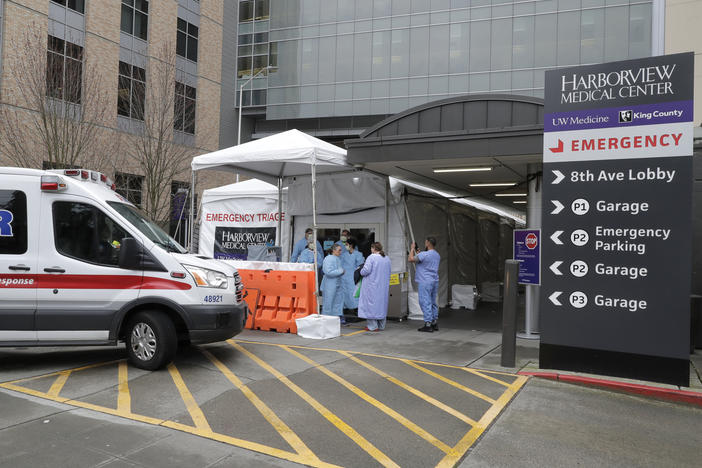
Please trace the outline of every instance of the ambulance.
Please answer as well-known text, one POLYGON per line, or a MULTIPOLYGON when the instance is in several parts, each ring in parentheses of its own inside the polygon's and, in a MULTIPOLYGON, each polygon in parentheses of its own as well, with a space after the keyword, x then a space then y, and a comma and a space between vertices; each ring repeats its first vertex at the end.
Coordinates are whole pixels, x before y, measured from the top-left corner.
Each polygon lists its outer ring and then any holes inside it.
POLYGON ((115 191, 115 185, 103 173, 82 169, 52 171, 0 167, 0 347, 114 345, 124 341, 129 362, 139 368, 153 370, 163 367, 173 359, 179 344, 216 342, 228 339, 242 330, 249 312, 243 296, 243 285, 236 269, 225 263, 209 258, 190 254, 136 207, 115 191))

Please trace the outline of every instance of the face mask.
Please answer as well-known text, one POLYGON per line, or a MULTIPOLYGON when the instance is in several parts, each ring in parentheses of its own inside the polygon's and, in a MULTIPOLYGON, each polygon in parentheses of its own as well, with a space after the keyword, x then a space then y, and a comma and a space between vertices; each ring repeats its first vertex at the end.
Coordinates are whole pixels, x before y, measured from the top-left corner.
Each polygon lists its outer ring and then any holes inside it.
POLYGON ((312 234, 308 234, 306 237, 307 240, 310 241, 312 240, 313 236, 312 234))
POLYGON ((346 242, 347 240, 347 236, 343 236, 343 234, 340 238, 341 243, 342 242, 346 242))
POLYGON ((353 247, 350 245, 348 245, 347 248, 348 251, 351 252, 353 251, 353 247))
POLYGON ((314 250, 314 243, 310 242, 308 245, 308 247, 310 250, 314 250))

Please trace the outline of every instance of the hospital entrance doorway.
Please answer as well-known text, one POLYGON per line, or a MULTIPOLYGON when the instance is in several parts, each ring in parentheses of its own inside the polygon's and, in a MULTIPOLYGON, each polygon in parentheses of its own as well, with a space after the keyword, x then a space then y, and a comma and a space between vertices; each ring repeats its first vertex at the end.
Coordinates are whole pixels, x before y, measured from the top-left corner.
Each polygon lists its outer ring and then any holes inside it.
POLYGON ((326 255, 331 246, 340 239, 341 233, 344 229, 348 230, 357 243, 357 248, 363 255, 366 259, 370 254, 370 247, 372 243, 382 239, 382 228, 380 224, 318 224, 317 239, 323 247, 326 255))

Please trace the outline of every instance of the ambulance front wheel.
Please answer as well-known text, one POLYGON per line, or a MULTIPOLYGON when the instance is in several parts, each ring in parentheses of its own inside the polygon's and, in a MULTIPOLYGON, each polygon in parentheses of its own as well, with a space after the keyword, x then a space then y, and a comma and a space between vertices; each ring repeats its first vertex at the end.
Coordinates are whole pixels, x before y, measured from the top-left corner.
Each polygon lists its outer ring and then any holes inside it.
POLYGON ((171 362, 177 350, 177 334, 174 324, 166 314, 160 311, 140 311, 130 319, 126 330, 125 341, 129 362, 135 367, 147 370, 157 370, 171 362))

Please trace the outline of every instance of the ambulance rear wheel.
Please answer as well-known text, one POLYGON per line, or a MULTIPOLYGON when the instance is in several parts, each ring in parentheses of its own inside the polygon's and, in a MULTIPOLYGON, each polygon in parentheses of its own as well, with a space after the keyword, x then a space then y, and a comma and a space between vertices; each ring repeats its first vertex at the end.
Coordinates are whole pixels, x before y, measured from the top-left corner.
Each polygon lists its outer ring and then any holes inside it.
POLYGON ((125 337, 125 341, 129 363, 136 367, 147 370, 157 370, 171 362, 177 350, 177 334, 174 324, 165 313, 158 311, 141 311, 134 315, 128 322, 125 337))

